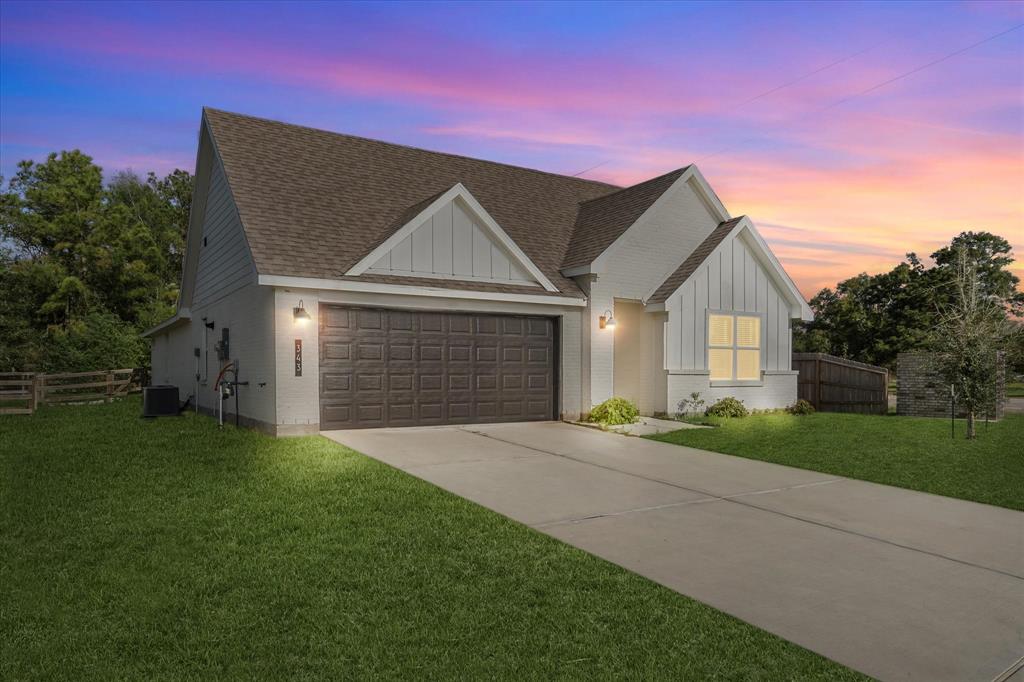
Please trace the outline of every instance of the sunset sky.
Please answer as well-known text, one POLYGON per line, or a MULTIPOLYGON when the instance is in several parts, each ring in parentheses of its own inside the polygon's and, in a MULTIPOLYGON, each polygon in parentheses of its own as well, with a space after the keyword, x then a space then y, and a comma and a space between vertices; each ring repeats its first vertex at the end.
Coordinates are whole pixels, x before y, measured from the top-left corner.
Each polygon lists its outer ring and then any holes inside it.
MULTIPOLYGON (((807 297, 855 273, 887 270, 911 250, 926 255, 964 229, 984 229, 1007 237, 1024 258, 1024 3, 891 3, 477 4, 21 3, 0 2, 0 173, 8 180, 20 159, 42 160, 48 152, 79 147, 108 172, 192 170, 201 105, 569 174, 627 185, 695 161, 733 215, 749 214, 807 297)), ((1024 262, 1014 269, 1024 279, 1024 262)))

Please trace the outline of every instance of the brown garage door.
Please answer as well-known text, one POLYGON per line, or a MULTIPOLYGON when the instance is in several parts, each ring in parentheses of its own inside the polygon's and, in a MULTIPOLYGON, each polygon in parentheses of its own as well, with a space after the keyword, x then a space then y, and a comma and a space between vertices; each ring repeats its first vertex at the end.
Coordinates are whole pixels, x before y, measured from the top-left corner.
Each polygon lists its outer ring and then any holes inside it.
POLYGON ((412 311, 321 305, 320 310, 320 429, 334 429, 538 420, 554 419, 556 407, 556 326, 553 318, 462 313, 412 311))

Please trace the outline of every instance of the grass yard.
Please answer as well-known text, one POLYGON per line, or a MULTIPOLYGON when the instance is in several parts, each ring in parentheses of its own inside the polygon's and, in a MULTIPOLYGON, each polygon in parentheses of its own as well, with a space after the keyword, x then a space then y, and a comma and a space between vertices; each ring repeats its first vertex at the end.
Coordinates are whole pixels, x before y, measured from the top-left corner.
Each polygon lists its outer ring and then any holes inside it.
POLYGON ((3 633, 0 679, 138 679, 513 678, 518 679, 639 677, 704 680, 851 680, 863 677, 826 659, 320 437, 277 439, 231 428, 218 431, 212 419, 190 416, 143 422, 137 399, 108 405, 41 409, 34 417, 0 417, 0 629, 3 633))
POLYGON ((979 438, 971 443, 964 439, 965 421, 956 421, 957 438, 950 438, 950 421, 941 419, 824 413, 810 415, 762 414, 739 419, 711 419, 719 428, 682 430, 650 437, 657 440, 974 501, 1024 511, 1024 415, 1008 415, 999 423, 977 424, 979 438))
POLYGON ((1007 382, 1005 388, 1007 397, 1024 397, 1024 382, 1007 382))

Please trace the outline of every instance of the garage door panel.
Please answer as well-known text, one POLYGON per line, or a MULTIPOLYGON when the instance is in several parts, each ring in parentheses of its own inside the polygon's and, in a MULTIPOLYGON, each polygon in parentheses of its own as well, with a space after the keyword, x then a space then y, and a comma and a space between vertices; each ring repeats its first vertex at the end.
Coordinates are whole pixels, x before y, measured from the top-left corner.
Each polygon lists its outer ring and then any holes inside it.
POLYGON ((320 317, 322 325, 329 329, 350 329, 349 309, 330 307, 324 307, 320 317))
POLYGON ((408 402, 401 402, 389 403, 388 408, 388 416, 389 426, 413 425, 416 423, 416 407, 414 402, 410 401, 408 402))
POLYGON ((419 332, 428 334, 432 332, 441 333, 445 331, 444 324, 444 315, 437 313, 419 313, 419 332))
POLYGON ((497 363, 498 349, 496 345, 477 345, 476 350, 475 359, 478 364, 497 363))
POLYGON ((411 333, 414 329, 414 313, 410 312, 396 311, 391 311, 387 316, 387 327, 390 332, 396 333, 407 332, 411 333))
POLYGON ((448 331, 452 336, 465 335, 471 335, 473 330, 472 321, 472 317, 468 315, 462 315, 454 314, 448 316, 449 327, 448 331))
POLYGON ((328 342, 324 344, 322 355, 328 360, 347 360, 351 358, 351 344, 347 342, 328 342))
POLYGON ((498 332, 498 318, 491 316, 476 316, 475 321, 475 330, 478 335, 489 336, 496 336, 498 332))
POLYGON ((351 404, 346 403, 336 404, 330 404, 326 405, 321 403, 321 418, 326 421, 330 422, 347 423, 353 419, 351 404))
POLYGON ((449 341, 447 346, 448 350, 447 358, 450 363, 471 363, 473 355, 473 345, 471 342, 449 341))
POLYGON ((546 374, 534 374, 532 373, 527 375, 527 390, 531 392, 538 391, 546 391, 550 389, 549 376, 546 374))
POLYGON ((396 394, 404 391, 409 392, 414 391, 415 375, 413 372, 391 371, 388 376, 388 387, 389 393, 396 394))
POLYGON ((523 334, 524 326, 524 318, 507 317, 505 318, 501 318, 502 333, 506 335, 513 335, 520 336, 523 334))
POLYGON ((456 400, 450 400, 448 404, 448 423, 470 422, 473 416, 473 404, 471 400, 466 400, 462 401, 456 400))
POLYGON ((346 373, 342 374, 331 372, 324 372, 321 388, 324 393, 334 394, 338 393, 347 394, 351 389, 352 373, 346 373))
POLYGON ((548 318, 461 313, 348 308, 327 305, 321 306, 321 429, 552 419, 555 411, 555 385, 554 322, 548 318))
POLYGON ((551 414, 551 401, 547 399, 542 399, 540 400, 527 400, 527 415, 534 419, 545 419, 544 415, 551 414))

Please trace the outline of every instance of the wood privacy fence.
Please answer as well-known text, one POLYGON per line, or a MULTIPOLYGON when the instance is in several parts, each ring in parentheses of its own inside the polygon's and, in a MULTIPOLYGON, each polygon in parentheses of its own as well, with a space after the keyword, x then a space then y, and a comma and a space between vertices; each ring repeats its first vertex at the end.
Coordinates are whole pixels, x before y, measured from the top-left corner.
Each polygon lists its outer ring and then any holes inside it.
POLYGON ((798 371, 798 398, 806 400, 812 404, 816 410, 830 412, 847 412, 871 414, 886 414, 888 410, 888 371, 884 368, 821 353, 793 353, 793 368, 798 371))
POLYGON ((31 414, 41 405, 65 403, 110 402, 115 398, 139 390, 140 383, 138 371, 131 369, 118 369, 105 371, 49 374, 19 373, 0 373, 0 415, 11 414, 31 414))

